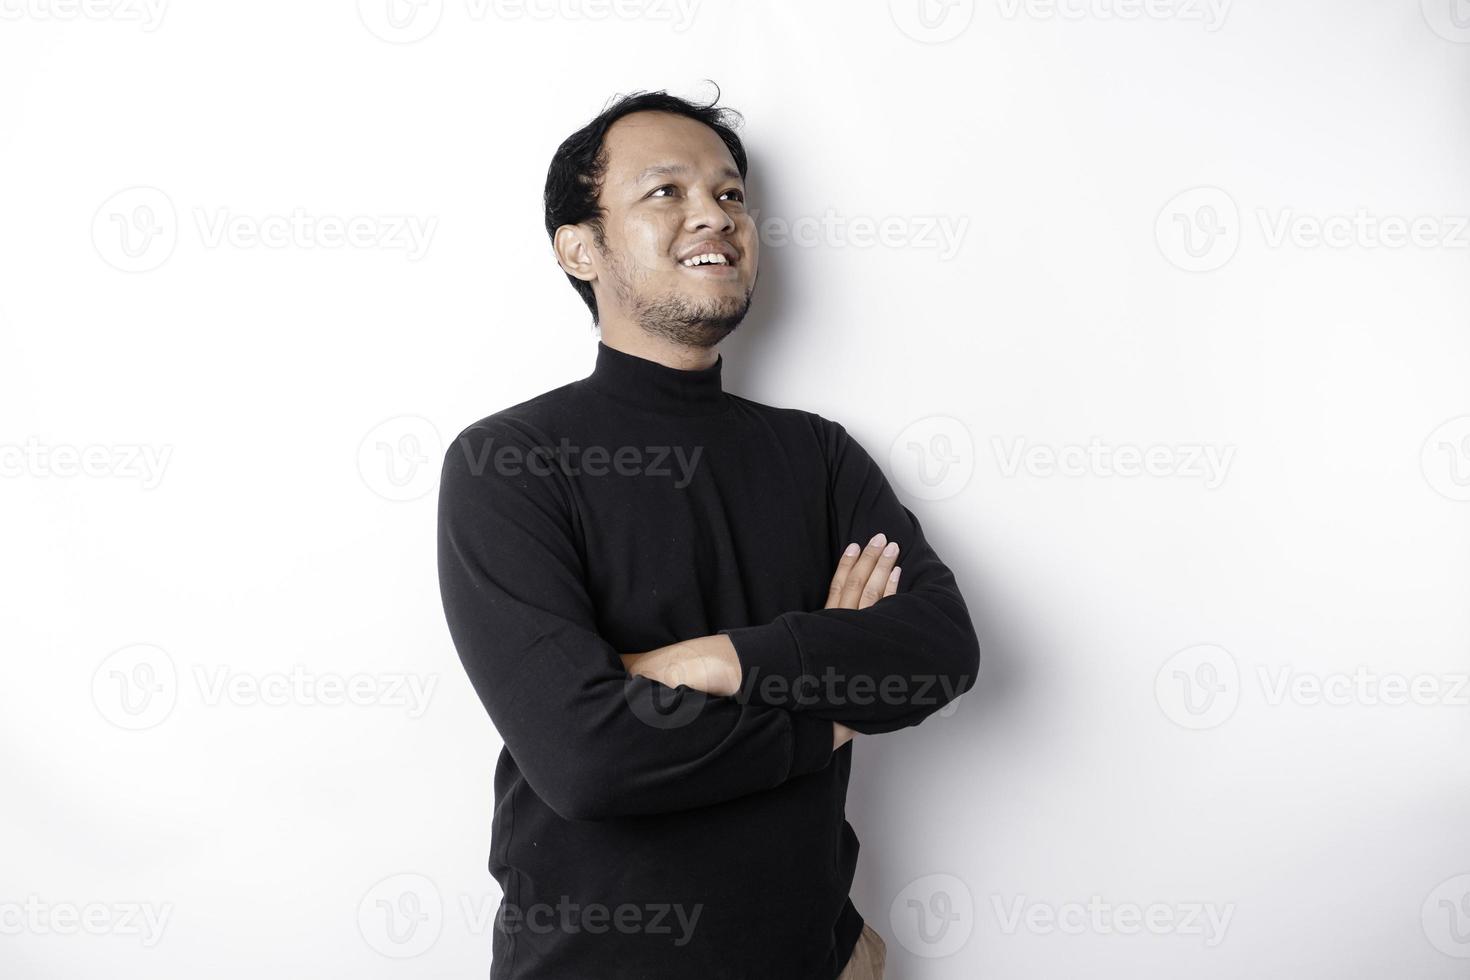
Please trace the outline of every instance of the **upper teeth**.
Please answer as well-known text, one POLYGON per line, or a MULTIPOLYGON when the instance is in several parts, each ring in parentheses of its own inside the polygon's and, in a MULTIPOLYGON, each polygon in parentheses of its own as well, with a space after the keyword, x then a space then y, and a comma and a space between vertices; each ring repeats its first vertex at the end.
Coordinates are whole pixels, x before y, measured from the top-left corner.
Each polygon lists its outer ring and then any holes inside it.
POLYGON ((687 267, 692 267, 701 264, 728 264, 728 259, 723 254, 717 253, 706 253, 684 260, 682 264, 687 267))

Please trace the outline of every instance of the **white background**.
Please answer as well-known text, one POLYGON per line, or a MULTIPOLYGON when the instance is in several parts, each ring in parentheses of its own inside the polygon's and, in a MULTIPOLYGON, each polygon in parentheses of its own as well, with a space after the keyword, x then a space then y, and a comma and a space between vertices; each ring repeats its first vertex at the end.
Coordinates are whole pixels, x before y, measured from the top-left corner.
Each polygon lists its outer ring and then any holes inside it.
POLYGON ((0 685, 0 959, 12 977, 469 977, 486 973, 497 890, 486 871, 496 738, 447 637, 434 572, 435 483, 442 442, 474 419, 590 372, 596 337, 545 241, 540 195, 551 151, 616 93, 651 87, 706 99, 711 78, 746 119, 751 198, 766 237, 755 309, 723 349, 729 390, 837 418, 881 461, 962 585, 983 645, 981 682, 951 713, 896 735, 858 737, 848 812, 863 842, 854 902, 889 942, 889 978, 1460 977, 1470 965, 1470 689, 1470 341, 1468 337, 1470 5, 1430 1, 983 0, 952 3, 632 3, 609 9, 430 0, 391 22, 384 2, 209 4, 3 0, 0 24, 0 532, 4 678, 0 685), (287 681, 365 684, 347 704, 287 681), (1154 446, 1152 473, 1119 472, 1154 446))

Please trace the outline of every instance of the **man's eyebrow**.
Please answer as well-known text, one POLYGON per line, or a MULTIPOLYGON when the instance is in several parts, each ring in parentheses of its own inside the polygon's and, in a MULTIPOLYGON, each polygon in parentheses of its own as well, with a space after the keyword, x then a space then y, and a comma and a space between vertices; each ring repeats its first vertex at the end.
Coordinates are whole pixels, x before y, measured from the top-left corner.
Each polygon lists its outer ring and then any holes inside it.
MULTIPOLYGON (((640 183, 652 176, 665 175, 676 175, 688 173, 691 169, 687 165, 675 163, 676 164, 661 164, 648 167, 635 177, 635 183, 640 183)), ((737 169, 726 165, 717 175, 722 179, 743 180, 737 169)))

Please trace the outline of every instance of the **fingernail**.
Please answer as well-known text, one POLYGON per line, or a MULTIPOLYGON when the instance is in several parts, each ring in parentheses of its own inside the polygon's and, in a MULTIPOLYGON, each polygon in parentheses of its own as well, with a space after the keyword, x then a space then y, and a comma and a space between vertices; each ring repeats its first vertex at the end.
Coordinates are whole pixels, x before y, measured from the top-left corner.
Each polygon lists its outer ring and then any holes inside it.
POLYGON ((887 557, 893 557, 898 553, 899 547, 897 542, 889 542, 882 554, 887 557))
POLYGON ((873 536, 868 543, 869 546, 879 546, 886 540, 885 535, 881 532, 879 532, 873 536))
POLYGON ((899 578, 901 570, 901 566, 895 566, 890 575, 890 580, 895 581, 899 578))
POLYGON ((860 550, 860 546, 855 542, 849 544, 842 554, 845 556, 850 557, 858 554, 860 550))

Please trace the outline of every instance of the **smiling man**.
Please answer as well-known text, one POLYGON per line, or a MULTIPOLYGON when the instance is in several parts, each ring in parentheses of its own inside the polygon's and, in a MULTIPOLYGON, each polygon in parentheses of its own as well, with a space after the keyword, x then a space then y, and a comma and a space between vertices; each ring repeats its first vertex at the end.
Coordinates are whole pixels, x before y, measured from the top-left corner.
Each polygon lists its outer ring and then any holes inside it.
POLYGON ((854 732, 878 735, 918 724, 973 685, 980 658, 976 636, 956 582, 868 453, 839 424, 814 413, 763 405, 725 390, 717 346, 746 316, 757 277, 760 246, 745 196, 747 158, 729 112, 656 92, 622 97, 560 145, 545 187, 546 226, 557 260, 601 330, 592 374, 483 418, 461 432, 445 454, 439 504, 439 577, 450 632, 468 675, 504 742, 495 773, 490 870, 504 892, 493 938, 492 980, 627 978, 733 980, 878 980, 886 947, 848 898, 860 845, 844 814, 854 732))

